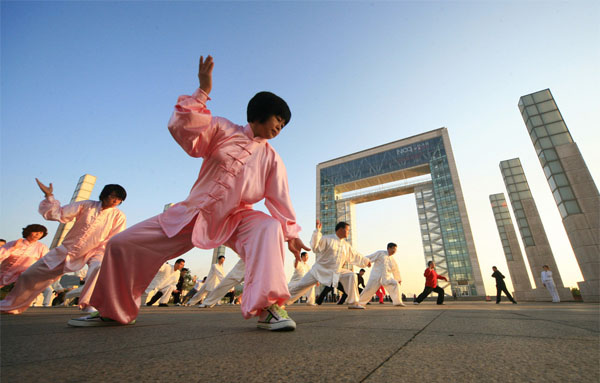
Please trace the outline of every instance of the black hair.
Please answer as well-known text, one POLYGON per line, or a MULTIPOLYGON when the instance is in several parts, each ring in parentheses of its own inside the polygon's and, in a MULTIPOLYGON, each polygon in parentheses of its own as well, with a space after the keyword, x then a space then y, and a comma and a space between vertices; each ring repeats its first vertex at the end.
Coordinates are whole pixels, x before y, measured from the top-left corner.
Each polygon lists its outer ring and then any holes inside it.
POLYGON ((181 258, 179 259, 177 259, 175 263, 175 264, 183 262, 185 262, 185 260, 181 258))
POLYGON ((387 244, 387 248, 389 249, 393 247, 397 247, 397 244, 396 244, 392 242, 391 242, 387 244))
POLYGON ((256 94, 249 102, 247 108, 247 122, 256 122, 263 123, 272 116, 276 116, 280 117, 285 121, 285 125, 287 125, 291 118, 291 112, 286 102, 280 97, 270 92, 263 91, 256 94))
POLYGON ((365 269, 360 268, 362 269, 359 270, 359 274, 361 272, 365 272, 365 269))
POLYGON ((45 237, 48 233, 47 229, 45 226, 38 224, 31 224, 22 229, 22 236, 23 238, 27 238, 32 232, 41 232, 45 233, 43 235, 40 239, 45 237))
POLYGON ((338 222, 336 225, 335 230, 336 232, 340 229, 346 228, 347 226, 351 226, 347 223, 342 221, 343 222, 338 222))
POLYGON ((428 261, 427 265, 430 266, 433 262, 434 261, 428 261))
POLYGON ((222 258, 226 258, 225 257, 224 255, 220 255, 217 259, 218 260, 222 258))
POLYGON ((121 201, 125 201, 127 194, 125 189, 121 186, 117 184, 106 184, 100 194, 99 199, 101 202, 105 199, 113 193, 114 193, 117 198, 121 199, 121 201))
POLYGON ((182 267, 181 272, 187 272, 190 270, 187 268, 183 268, 182 267))
POLYGON ((307 252, 303 251, 302 253, 301 251, 301 256, 307 255, 307 252))
POLYGON ((6 242, 4 243, 8 242, 4 239, 0 238, 0 242, 6 242))
POLYGON ((496 268, 497 270, 497 267, 496 266, 492 266, 492 268, 496 268))

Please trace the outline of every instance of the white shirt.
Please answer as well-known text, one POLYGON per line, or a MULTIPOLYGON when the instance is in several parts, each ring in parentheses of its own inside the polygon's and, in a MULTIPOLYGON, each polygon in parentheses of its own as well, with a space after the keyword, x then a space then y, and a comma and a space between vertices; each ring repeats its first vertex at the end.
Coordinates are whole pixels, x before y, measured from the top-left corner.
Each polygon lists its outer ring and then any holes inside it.
POLYGON ((394 258, 388 254, 388 250, 381 250, 367 256, 372 262, 372 270, 370 275, 370 279, 374 278, 378 278, 382 281, 390 280, 401 281, 401 276, 396 262, 394 258))
POLYGON ((545 270, 541 272, 541 277, 542 283, 554 283, 552 275, 552 271, 545 271, 545 270))
POLYGON ((220 282, 224 278, 225 274, 224 273, 223 266, 216 263, 212 265, 211 264, 211 268, 205 282, 205 289, 208 291, 212 291, 220 282))
POLYGON ((341 239, 335 234, 323 236, 320 231, 315 230, 311 239, 311 246, 316 255, 316 261, 310 271, 317 280, 325 286, 332 286, 337 287, 340 273, 344 272, 343 267, 346 262, 361 267, 366 267, 369 263, 369 259, 359 254, 345 239, 341 239))
POLYGON ((148 292, 154 289, 160 290, 168 286, 173 285, 175 289, 180 276, 180 270, 174 270, 174 266, 167 263, 165 263, 159 270, 150 284, 146 290, 148 292))
POLYGON ((293 274, 291 280, 290 278, 289 284, 291 284, 300 281, 305 274, 310 270, 310 268, 306 262, 300 261, 298 261, 293 274))

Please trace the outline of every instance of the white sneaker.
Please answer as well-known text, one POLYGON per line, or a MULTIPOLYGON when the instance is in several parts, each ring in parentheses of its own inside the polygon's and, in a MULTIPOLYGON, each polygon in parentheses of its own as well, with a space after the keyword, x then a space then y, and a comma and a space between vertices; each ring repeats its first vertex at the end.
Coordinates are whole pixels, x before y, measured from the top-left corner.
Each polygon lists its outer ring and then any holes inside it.
POLYGON ((352 304, 354 305, 350 305, 349 304, 348 309, 365 309, 365 307, 359 304, 352 304))
POLYGON ((394 304, 394 306, 396 306, 405 307, 406 305, 405 304, 401 302, 402 303, 394 304))
POLYGON ((277 304, 273 304, 261 312, 257 325, 258 328, 274 331, 293 331, 296 327, 296 323, 288 316, 287 312, 278 305, 277 304))
POLYGON ((414 301, 413 304, 415 305, 419 305, 420 303, 421 302, 414 301))
POLYGON ((315 303, 306 303, 307 306, 317 306, 317 304, 315 303))
POLYGON ((89 305, 84 308, 84 309, 80 310, 85 313, 93 313, 98 311, 95 307, 89 305))
MULTIPOLYGON (((114 326, 118 326, 122 324, 112 319, 106 318, 100 316, 99 312, 96 312, 89 315, 78 318, 73 318, 68 321, 68 325, 75 327, 93 327, 114 326)), ((135 324, 136 320, 135 319, 127 324, 130 325, 135 324)))

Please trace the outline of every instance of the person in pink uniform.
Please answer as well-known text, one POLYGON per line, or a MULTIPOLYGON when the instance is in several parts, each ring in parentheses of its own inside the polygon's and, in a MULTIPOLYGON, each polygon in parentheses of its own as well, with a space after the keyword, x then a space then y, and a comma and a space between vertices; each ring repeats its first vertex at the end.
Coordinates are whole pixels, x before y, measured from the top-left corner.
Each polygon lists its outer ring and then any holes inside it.
POLYGON ((212 116, 205 104, 212 88, 213 58, 200 58, 198 77, 201 85, 191 96, 180 96, 168 125, 171 135, 187 154, 196 158, 203 158, 201 169, 186 200, 176 204, 161 214, 140 223, 114 237, 108 244, 99 278, 90 303, 99 310, 99 314, 69 320, 71 326, 99 326, 115 324, 129 324, 135 321, 139 311, 140 297, 160 266, 167 260, 177 257, 193 248, 212 249, 224 244, 236 252, 245 262, 245 276, 244 297, 241 307, 244 318, 259 316, 258 327, 270 330, 294 330, 296 324, 281 307, 290 297, 284 271, 285 243, 298 260, 302 249, 309 250, 298 237, 300 231, 289 195, 286 170, 282 160, 267 140, 276 137, 290 120, 291 112, 283 99, 269 92, 259 92, 250 100, 247 110, 247 125, 239 126, 224 118, 212 116), (271 216, 253 209, 252 205, 264 199, 271 216))
MULTIPOLYGON (((61 245, 53 249, 37 261, 19 276, 12 291, 0 303, 0 311, 12 314, 19 314, 26 310, 37 296, 40 293, 65 273, 79 271, 87 262, 90 269, 94 267, 98 269, 106 244, 111 237, 125 229, 126 225, 126 215, 116 208, 126 197, 125 189, 119 185, 111 184, 104 187, 100 195, 100 201, 85 200, 72 203, 61 207, 60 202, 53 198, 53 187, 51 183, 47 186, 36 179, 38 185, 46 197, 39 205, 39 212, 45 219, 57 221, 64 223, 75 220, 74 225, 65 237, 61 245)), ((97 271, 92 276, 88 269, 86 281, 80 297, 80 306, 86 308, 89 291, 94 288, 97 271)))
POLYGON ((38 241, 47 235, 47 227, 37 224, 31 224, 24 228, 22 232, 22 238, 8 243, 0 248, 0 287, 3 287, 16 281, 20 274, 24 272, 27 268, 48 252, 48 246, 38 241))

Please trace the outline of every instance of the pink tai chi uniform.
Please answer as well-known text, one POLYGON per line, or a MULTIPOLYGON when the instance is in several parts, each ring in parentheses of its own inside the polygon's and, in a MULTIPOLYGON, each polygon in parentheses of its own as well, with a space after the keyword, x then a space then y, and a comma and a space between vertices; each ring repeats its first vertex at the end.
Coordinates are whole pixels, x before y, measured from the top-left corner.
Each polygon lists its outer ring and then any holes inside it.
POLYGON ((0 248, 0 287, 2 287, 15 282, 21 273, 22 273, 30 266, 48 252, 48 247, 44 244, 38 241, 31 243, 27 239, 23 239, 23 245, 18 248, 13 247, 17 242, 16 240, 9 242, 0 248))
POLYGON ((168 125, 169 130, 176 141, 190 156, 204 159, 198 176, 186 200, 176 204, 161 214, 140 223, 119 234, 109 241, 99 278, 90 303, 97 308, 101 316, 126 324, 137 318, 142 294, 164 261, 177 257, 193 248, 212 249, 224 244, 234 250, 245 262, 245 276, 244 297, 241 309, 245 318, 259 315, 263 309, 275 303, 283 305, 289 298, 284 268, 285 241, 298 237, 300 226, 296 224, 296 218, 289 195, 286 169, 280 157, 266 139, 254 136, 250 125, 240 126, 220 117, 213 117, 205 104, 209 96, 199 88, 193 95, 180 97, 168 125), (271 216, 252 209, 252 205, 264 199, 271 216))
POLYGON ((65 223, 75 219, 75 223, 64 239, 61 245, 51 250, 22 273, 17 280, 13 289, 0 303, 0 311, 15 314, 25 311, 39 294, 61 276, 65 273, 79 271, 87 262, 89 267, 85 284, 80 297, 80 306, 85 307, 95 284, 95 280, 106 244, 109 238, 125 229, 126 223, 126 215, 116 208, 102 209, 102 202, 88 200, 76 202, 61 207, 59 201, 55 200, 53 196, 49 196, 40 203, 39 211, 45 219, 65 223), (92 268, 97 270, 93 273, 89 273, 92 268))

